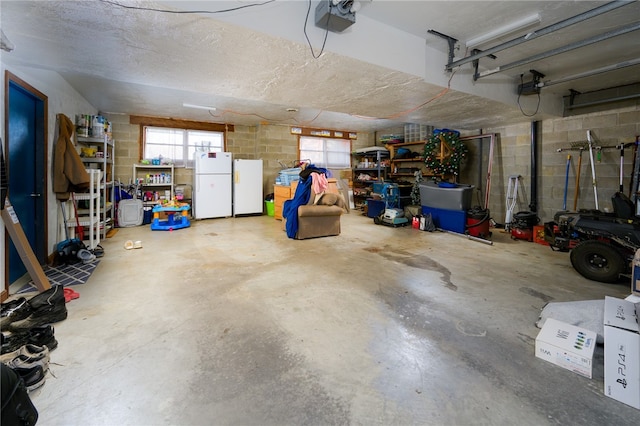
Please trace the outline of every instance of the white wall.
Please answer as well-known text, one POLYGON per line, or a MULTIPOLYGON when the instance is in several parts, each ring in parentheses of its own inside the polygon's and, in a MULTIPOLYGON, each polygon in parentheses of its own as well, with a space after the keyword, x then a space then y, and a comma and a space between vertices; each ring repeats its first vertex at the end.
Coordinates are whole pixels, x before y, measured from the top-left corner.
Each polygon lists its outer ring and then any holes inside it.
MULTIPOLYGON (((97 110, 77 92, 57 73, 45 70, 8 65, 4 60, 7 54, 3 53, 0 68, 4 79, 6 69, 48 97, 47 171, 48 221, 47 249, 49 254, 54 252, 55 246, 62 236, 59 235, 61 218, 55 195, 52 189, 52 164, 54 144, 57 139, 57 127, 56 116, 60 113, 67 115, 71 120, 75 122, 75 115, 80 113, 89 114, 96 114, 97 110)), ((0 105, 0 133, 4 139, 5 131, 4 126, 5 120, 4 101, 0 105)), ((6 267, 4 253, 0 258, 0 263, 4 271, 6 267)), ((0 247, 4 247, 4 232, 0 232, 0 247)), ((4 272, 0 277, 0 286, 4 289, 4 272)), ((0 84, 3 99, 5 99, 4 84, 0 84)), ((0 218, 0 226, 5 226, 0 218)))

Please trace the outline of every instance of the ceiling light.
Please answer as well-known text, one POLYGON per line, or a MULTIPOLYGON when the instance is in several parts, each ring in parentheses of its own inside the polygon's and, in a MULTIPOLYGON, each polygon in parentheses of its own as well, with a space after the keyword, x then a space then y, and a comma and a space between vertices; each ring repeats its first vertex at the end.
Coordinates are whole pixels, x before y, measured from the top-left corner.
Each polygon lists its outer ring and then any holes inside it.
POLYGON ((215 107, 209 106, 196 105, 187 103, 183 103, 182 106, 188 108, 201 109, 213 111, 217 110, 216 109, 215 107))
POLYGON ((472 48, 497 39, 501 37, 540 23, 540 16, 538 13, 531 15, 512 22, 501 27, 496 28, 489 32, 471 39, 466 42, 466 47, 472 48))

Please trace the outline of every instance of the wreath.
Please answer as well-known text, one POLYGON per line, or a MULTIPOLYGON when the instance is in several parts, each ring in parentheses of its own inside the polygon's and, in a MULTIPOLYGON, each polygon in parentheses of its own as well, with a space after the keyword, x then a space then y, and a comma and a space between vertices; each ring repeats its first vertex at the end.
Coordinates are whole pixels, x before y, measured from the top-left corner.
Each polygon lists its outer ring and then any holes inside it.
POLYGON ((456 131, 445 129, 440 130, 435 130, 433 134, 426 142, 424 148, 424 160, 427 168, 431 170, 437 175, 458 175, 461 163, 466 157, 468 153, 468 149, 464 142, 460 140, 460 133, 456 131))

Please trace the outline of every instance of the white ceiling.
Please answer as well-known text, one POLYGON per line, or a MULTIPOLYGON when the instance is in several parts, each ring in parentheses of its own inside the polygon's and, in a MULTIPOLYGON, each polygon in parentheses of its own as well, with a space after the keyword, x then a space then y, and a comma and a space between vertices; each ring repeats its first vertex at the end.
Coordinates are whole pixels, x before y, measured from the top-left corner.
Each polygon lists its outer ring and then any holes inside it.
MULTIPOLYGON (((521 74, 535 68, 551 80, 640 57, 640 38, 637 31, 474 81, 472 64, 462 65, 453 74, 443 71, 449 57, 446 41, 427 32, 432 29, 459 40, 455 54, 457 60, 465 56, 464 41, 523 17, 539 12, 541 23, 481 47, 485 49, 607 3, 598 1, 417 1, 363 0, 354 25, 341 33, 328 33, 323 55, 315 59, 305 37, 305 18, 310 3, 304 0, 236 1, 4 1, 0 2, 1 28, 16 48, 10 53, 2 52, 2 61, 8 65, 56 70, 97 109, 106 112, 182 118, 241 124, 275 123, 359 131, 375 131, 407 122, 462 129, 477 129, 531 120, 518 108, 516 87, 521 74), (218 11, 245 5, 241 10, 222 13, 169 13, 119 7, 114 2, 127 6, 179 11, 218 11), (182 103, 213 106, 215 111, 185 108, 182 103)), ((480 71, 537 54, 639 21, 640 1, 625 6, 585 22, 498 53, 496 60, 481 58, 480 71)), ((543 89, 537 119, 562 115, 561 97, 571 88, 583 92, 639 82, 640 65, 543 89)), ((313 25, 317 1, 312 1, 306 33, 317 56, 321 50, 326 31, 313 25)), ((524 113, 534 113, 539 99, 535 95, 520 98, 524 113)))

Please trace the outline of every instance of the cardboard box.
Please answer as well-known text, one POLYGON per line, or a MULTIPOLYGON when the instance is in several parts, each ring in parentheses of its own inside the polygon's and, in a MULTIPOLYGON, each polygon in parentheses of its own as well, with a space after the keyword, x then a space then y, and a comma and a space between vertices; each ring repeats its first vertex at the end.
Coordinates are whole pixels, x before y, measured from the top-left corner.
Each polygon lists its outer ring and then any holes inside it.
POLYGON ((640 409, 640 326, 637 321, 640 313, 640 304, 607 296, 605 297, 604 320, 604 391, 605 395, 636 408, 640 409))
POLYGON ((597 334, 595 332, 574 326, 549 317, 535 340, 535 355, 539 358, 586 377, 592 378, 592 363, 597 334))

